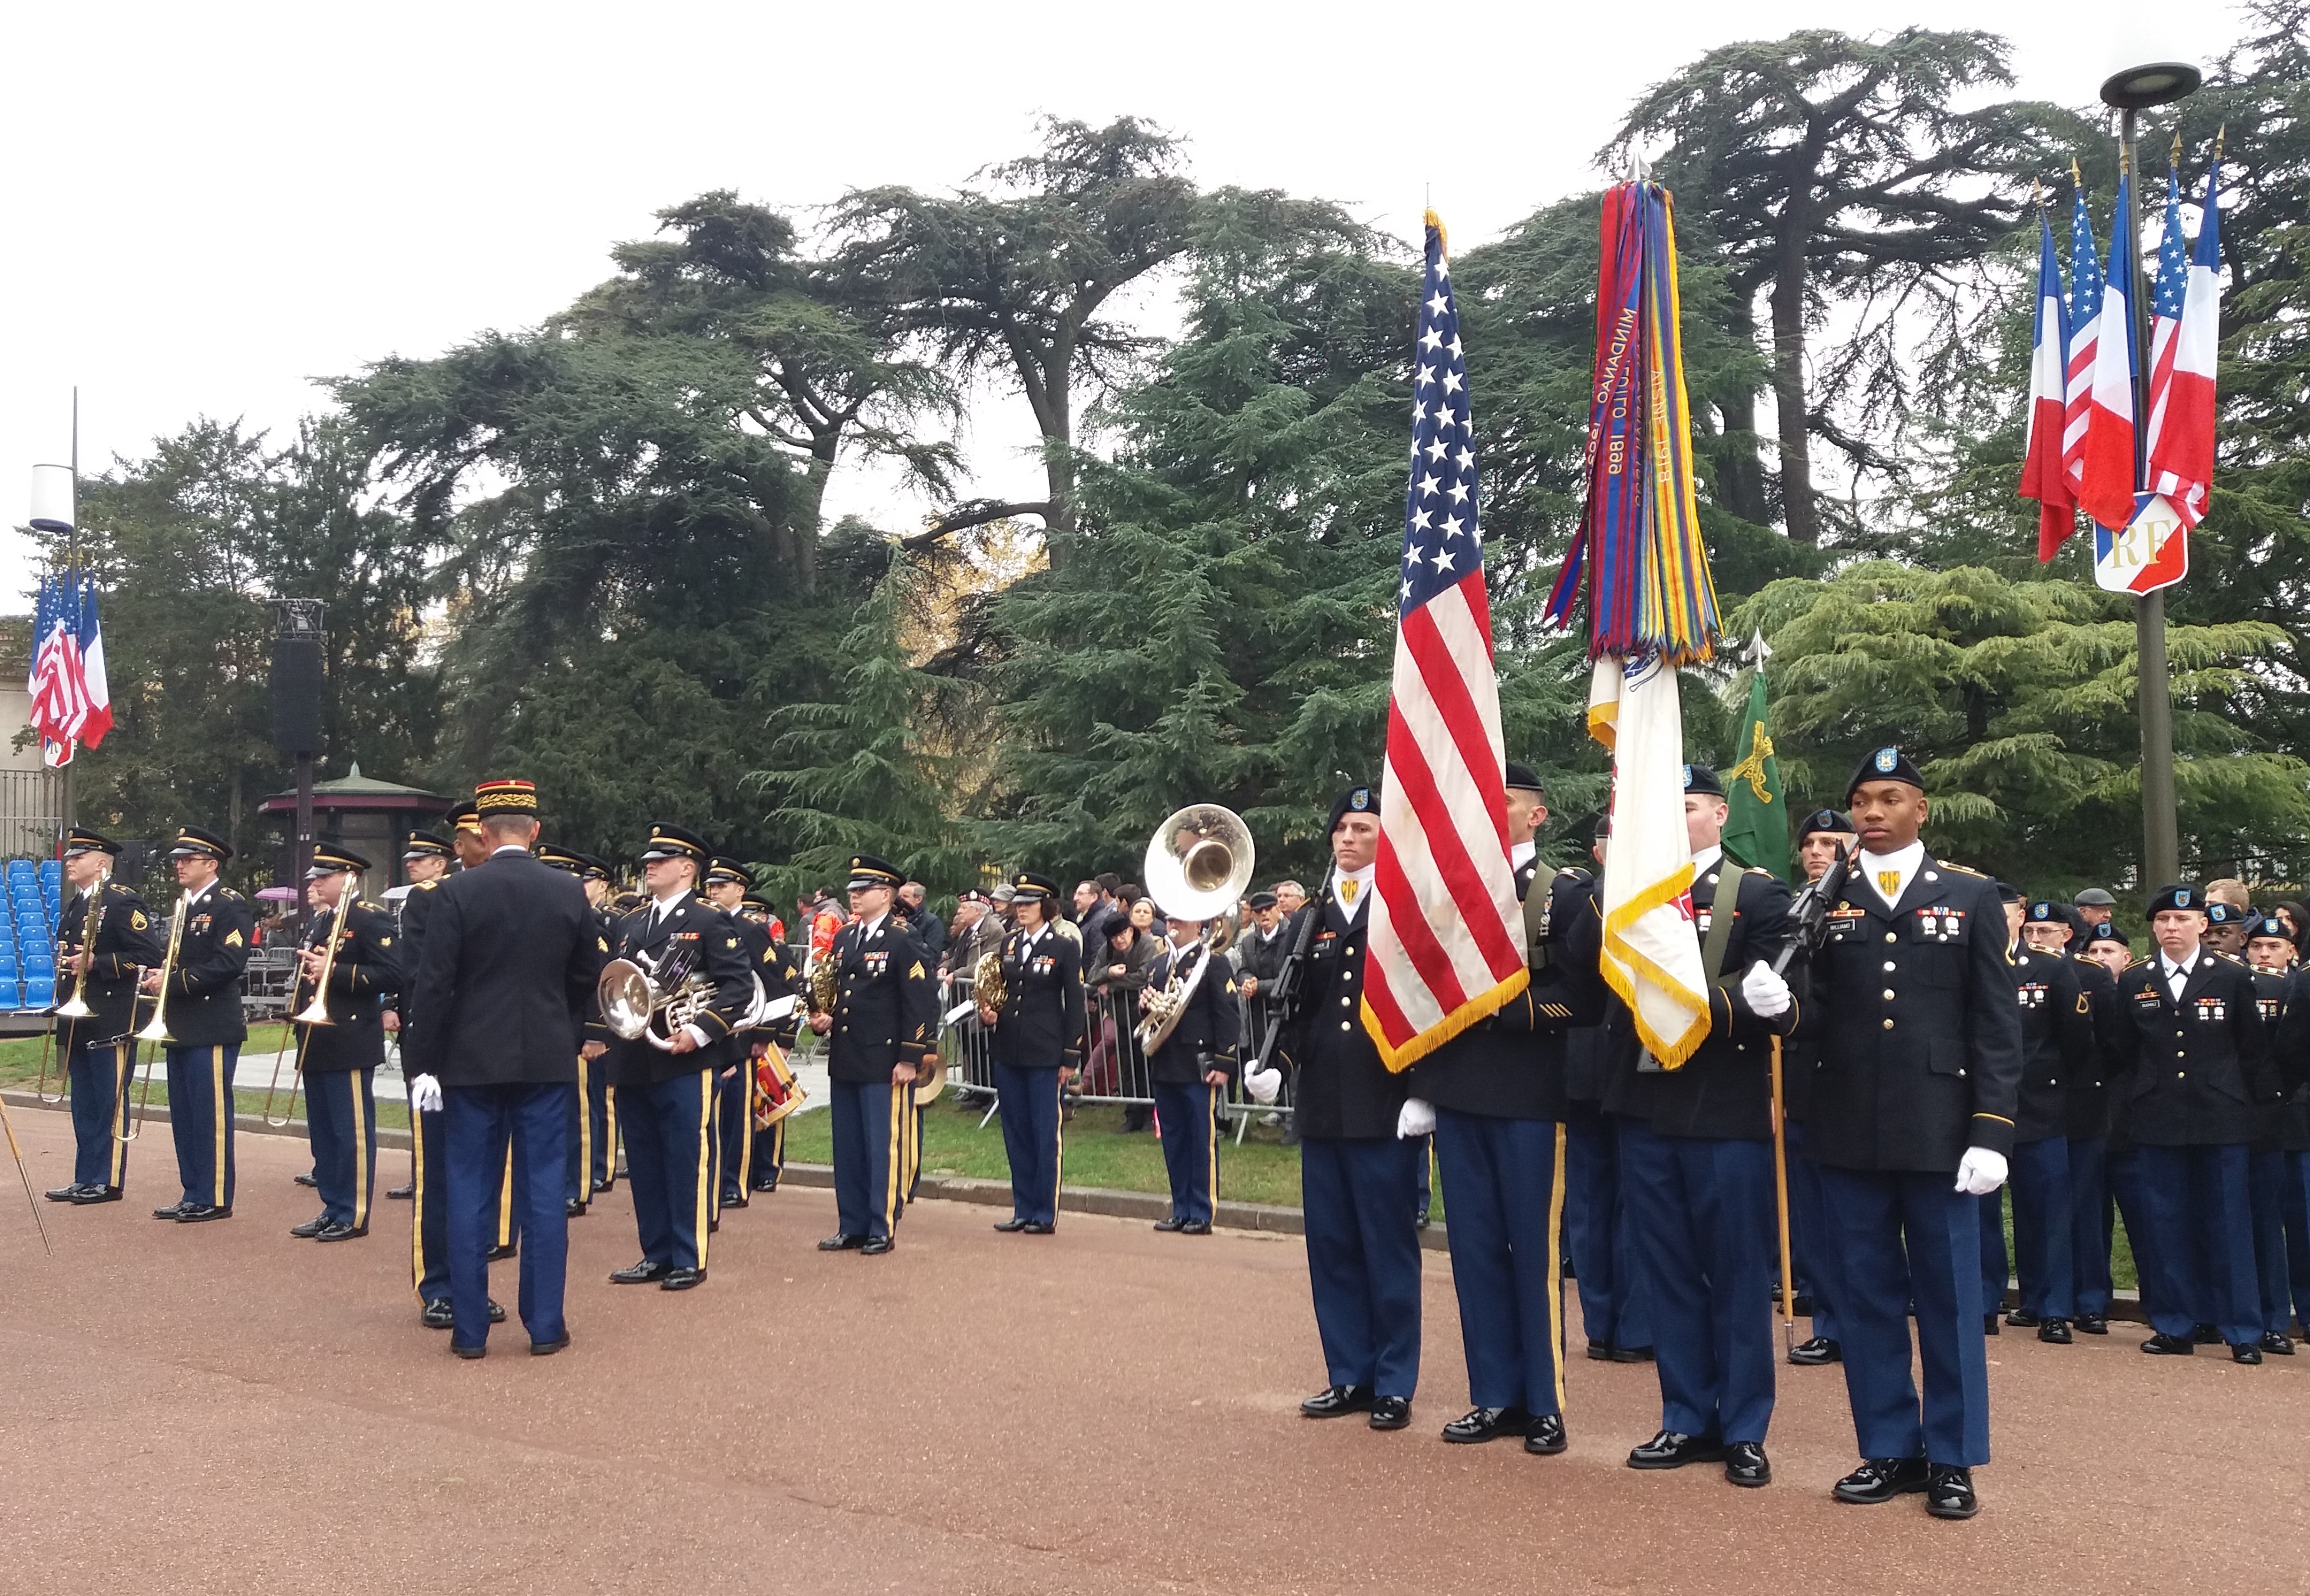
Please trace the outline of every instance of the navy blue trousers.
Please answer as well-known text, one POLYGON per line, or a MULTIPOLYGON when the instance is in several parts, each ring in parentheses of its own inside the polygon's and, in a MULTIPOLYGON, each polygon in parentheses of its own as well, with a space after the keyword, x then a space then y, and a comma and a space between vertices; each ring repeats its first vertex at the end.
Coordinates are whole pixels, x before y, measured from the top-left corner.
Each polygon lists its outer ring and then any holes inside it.
POLYGON ((1420 1324, 1420 1252, 1413 1204, 1420 1153, 1418 1144, 1394 1139, 1302 1138, 1301 1153, 1305 1233, 1316 1317, 1331 1385, 1363 1386, 1382 1396, 1412 1397, 1419 1375, 1420 1324))
POLYGON ((1521 1408, 1534 1415, 1561 1414, 1564 1394, 1564 1331, 1560 1314, 1564 1126, 1557 1121, 1481 1117, 1439 1107, 1434 1141, 1448 1217, 1447 1236, 1473 1406, 1521 1408))
POLYGON ((1785 1130, 1793 1262, 1800 1292, 1811 1297, 1811 1331, 1813 1336, 1834 1340, 1840 1339, 1835 1313, 1838 1289, 1834 1279, 1834 1256, 1821 1190, 1819 1169, 1808 1154, 1803 1124, 1792 1119, 1785 1130))
POLYGON ((1640 1121, 1622 1123, 1620 1148, 1642 1290, 1651 1314, 1664 1429, 1735 1443, 1765 1441, 1774 1405, 1776 1360, 1770 1282, 1777 1251, 1772 1144, 1768 1141, 1661 1137, 1640 1121))
POLYGON ((595 1165, 592 1083, 595 1064, 581 1056, 577 1060, 578 1078, 576 1089, 569 1097, 565 1107, 569 1123, 565 1139, 568 1149, 564 1175, 565 1197, 582 1205, 589 1204, 592 1193, 592 1172, 595 1165))
POLYGON ((518 1314, 534 1343, 556 1340, 565 1335, 564 1304, 568 1237, 565 1202, 569 1125, 574 1083, 444 1087, 443 1123, 450 1299, 454 1309, 453 1341, 469 1347, 484 1345, 489 1331, 488 1253, 494 1234, 504 1177, 497 1149, 509 1142, 514 1203, 520 1215, 518 1314))
POLYGON ((751 1169, 751 1075, 752 1062, 749 1057, 726 1079, 716 1077, 716 1204, 744 1205, 748 1200, 751 1169))
POLYGON ((1615 1120, 1589 1105, 1576 1106, 1565 1125, 1566 1241, 1577 1285, 1585 1337, 1592 1341, 1627 1349, 1652 1346, 1652 1332, 1639 1291, 1628 1237, 1615 1120))
POLYGON ((1842 1295, 1838 1306, 1843 1363, 1859 1449, 1863 1458, 1923 1458, 1945 1466, 1976 1466, 1989 1462, 1988 1385, 1979 1249, 1981 1199, 1958 1193, 1950 1173, 1850 1171, 1823 1165, 1820 1175, 1842 1295), (1922 1401, 1913 1373, 1908 1310, 1913 1300, 1924 1377, 1922 1401))
POLYGON ((2284 1223, 2284 1188, 2288 1155, 2279 1149, 2250 1151, 2248 1172, 2253 1240, 2263 1332, 2285 1334, 2292 1323, 2292 1296, 2284 1223))
POLYGON ((331 1222, 362 1227, 368 1226, 375 1177, 375 1111, 372 1066, 346 1071, 308 1071, 304 1079, 309 1140, 314 1159, 314 1176, 324 1204, 324 1217, 331 1222))
POLYGON ((2255 1264, 2248 1180, 2249 1152, 2242 1143, 2217 1146, 2141 1147, 2135 1152, 2143 1218, 2175 1295, 2153 1305, 2149 1315, 2153 1328, 2165 1334, 2187 1336, 2195 1323, 2212 1323, 2231 1346, 2260 1340, 2262 1315, 2255 1264))
POLYGON ((126 1049, 117 1045, 90 1046, 75 1041, 66 1055, 65 1073, 69 1087, 69 1108, 75 1138, 74 1184, 117 1188, 124 1185, 127 1143, 118 1139, 128 1106, 126 1049))
POLYGON ((591 1176, 594 1184, 604 1190, 613 1187, 618 1173, 619 1132, 616 1106, 616 1090, 608 1079, 609 1072, 596 1059, 587 1078, 588 1115, 590 1135, 591 1176))
POLYGON ((196 1047, 171 1046, 165 1049, 166 1078, 173 1137, 184 1202, 230 1209, 235 1188, 233 1085, 239 1044, 196 1047))
POLYGON ((412 1286, 421 1305, 450 1297, 446 1153, 443 1110, 412 1114, 415 1133, 412 1139, 412 1286))
POLYGON ((1220 1139, 1218 1112, 1220 1090, 1203 1083, 1184 1084, 1156 1081, 1151 1085, 1170 1192, 1172 1219, 1208 1224, 1213 1219, 1220 1139))
POLYGON ((2297 1322, 2310 1331, 2310 1152, 2290 1151, 2284 1154, 2281 1192, 2290 1279, 2297 1322))
POLYGON ((783 1174, 785 1160, 786 1129, 790 1115, 774 1122, 769 1128, 754 1131, 751 1163, 754 1187, 760 1190, 774 1190, 783 1174))
POLYGON ((2074 1304, 2078 1315, 2106 1316, 2112 1301, 2111 1236, 2106 1227, 2107 1202, 2106 1185, 2107 1141, 2104 1137, 2066 1139, 2071 1201, 2071 1253, 2075 1292, 2074 1304))
MULTIPOLYGON (((892 1236, 905 1204, 912 1144, 912 1084, 831 1081, 829 1085, 833 1165, 840 1234, 870 1237, 892 1236)), ((1055 1085, 1056 1071, 1045 1071, 1055 1085)))
POLYGON ((2138 1148, 2109 1151, 2106 1160, 2106 1182, 2111 1203, 2104 1210, 2105 1228, 2114 1249, 2115 1230, 2111 1212, 2123 1220, 2135 1267, 2141 1304, 2145 1318, 2155 1327, 2160 1315, 2189 1317, 2191 1305, 2189 1288, 2175 1261, 2160 1250, 2158 1227, 2149 1212, 2141 1152, 2138 1148))
MULTIPOLYGON (((993 1065, 993 1077, 999 1098, 1002 1130, 1011 1176, 1014 1218, 1029 1223, 1055 1224, 1061 1178, 1062 1123, 1057 1068, 1021 1069, 998 1062, 993 1065)), ((908 1146, 914 1145, 910 1129, 908 1146)))
POLYGON ((1417 1170, 1417 1184, 1414 1204, 1415 1221, 1431 1217, 1433 1209, 1434 1138, 1432 1134, 1416 1139, 1418 1149, 1417 1170))
MULTIPOLYGON (((2013 1221, 2012 1275, 2018 1278, 2020 1307, 2042 1318, 2073 1319, 2076 1315, 2073 1193, 2066 1138, 2054 1137, 2018 1143, 2009 1162, 2013 1221)), ((2004 1191, 1981 1200, 1981 1240, 1984 1313, 2002 1307, 2008 1279, 2007 1255, 2002 1222, 2004 1191)))
POLYGON ((676 1268, 704 1268, 712 1212, 711 1069, 699 1069, 649 1085, 621 1088, 619 1098, 638 1232, 645 1261, 676 1268))

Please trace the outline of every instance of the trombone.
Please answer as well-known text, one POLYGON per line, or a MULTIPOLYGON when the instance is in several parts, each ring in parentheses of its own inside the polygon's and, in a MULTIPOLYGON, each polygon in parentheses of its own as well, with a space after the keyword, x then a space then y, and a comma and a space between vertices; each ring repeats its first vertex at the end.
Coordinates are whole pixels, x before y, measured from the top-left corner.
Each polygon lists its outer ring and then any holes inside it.
MULTIPOLYGON (((93 1011, 85 1000, 86 978, 78 967, 79 950, 74 953, 74 987, 66 1001, 49 1011, 53 1016, 74 1022, 90 1017, 93 1011)), ((54 1027, 44 1031, 40 1071, 36 1086, 36 1097, 44 1104, 63 1103, 68 1091, 68 1073, 60 1078, 58 1093, 52 1097, 45 1090, 54 1038, 54 1027)), ((99 941, 108 904, 101 892, 101 877, 95 896, 96 906, 85 929, 81 948, 92 950, 99 941)), ((70 1049, 69 1041, 65 1050, 68 1058, 70 1049)))
MULTIPOLYGON (((331 909, 324 960, 312 1002, 291 1017, 291 1023, 307 1028, 300 1036, 292 1072, 291 1089, 281 1118, 275 1119, 272 1113, 277 1085, 277 1058, 261 1115, 268 1127, 282 1128, 291 1123, 297 1096, 301 1085, 302 1063, 315 1027, 335 1024, 326 1009, 326 993, 338 952, 349 927, 350 909, 359 898, 360 878, 357 872, 352 874, 336 906, 331 909)), ((317 915, 313 931, 300 948, 308 949, 314 945, 319 924, 317 915)))
POLYGON ((132 1078, 135 1071, 137 1045, 146 1043, 154 1045, 155 1052, 145 1059, 143 1081, 134 1119, 123 1118, 128 1128, 123 1132, 116 1132, 116 1139, 124 1144, 140 1138, 148 1115, 153 1068, 160 1061, 159 1050, 174 1040, 166 1025, 165 1014, 168 983, 178 964, 184 923, 187 915, 188 894, 181 897, 170 927, 153 1014, 146 1026, 130 1039, 132 1078))

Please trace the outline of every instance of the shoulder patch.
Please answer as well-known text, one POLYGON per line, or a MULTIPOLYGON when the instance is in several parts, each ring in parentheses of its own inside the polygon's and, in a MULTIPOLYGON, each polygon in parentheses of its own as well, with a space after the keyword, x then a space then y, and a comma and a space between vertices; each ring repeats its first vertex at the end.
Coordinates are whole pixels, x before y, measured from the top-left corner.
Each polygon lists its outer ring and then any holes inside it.
POLYGON ((1983 880, 1988 879, 1982 872, 1959 864, 1945 861, 1935 861, 1938 868, 1976 879, 1983 880))
POLYGON ((909 970, 908 978, 917 980, 925 978, 926 974, 925 966, 919 960, 912 965, 909 970))
POLYGON ((439 878, 416 883, 412 886, 412 890, 431 891, 440 885, 439 878))
POLYGON ((2145 956, 2132 961, 2127 967, 2128 971, 2142 967, 2149 964, 2151 960, 2149 957, 2145 956))

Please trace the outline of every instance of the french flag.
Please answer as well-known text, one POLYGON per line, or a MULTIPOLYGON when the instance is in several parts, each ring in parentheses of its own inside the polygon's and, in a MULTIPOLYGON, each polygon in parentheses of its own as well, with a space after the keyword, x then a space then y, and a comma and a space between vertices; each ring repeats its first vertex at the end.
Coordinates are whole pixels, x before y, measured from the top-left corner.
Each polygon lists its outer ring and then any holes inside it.
POLYGON ((2139 481, 2134 402, 2135 352, 2130 299, 2138 271, 2135 240, 2125 236, 2129 175, 2121 171, 2103 288, 2077 497, 2080 505, 2097 523, 2115 532, 2124 529, 2132 520, 2139 481))
POLYGON ((2075 499, 2063 467, 2069 332, 2069 321, 2049 219, 2041 210, 2041 254, 2033 335, 2027 451, 2019 493, 2040 503, 2037 555, 2041 562, 2050 561, 2075 528, 2075 499))
POLYGON ((2065 415, 2062 446, 2062 469, 2074 499, 2082 481, 2084 453, 2101 308, 2104 296, 2103 279, 2083 187, 2073 163, 2073 202, 2071 224, 2071 288, 2067 321, 2071 333, 2066 353, 2065 415))
POLYGON ((2208 173, 2199 236, 2185 267, 2184 264, 2178 178, 2171 175, 2158 282, 2153 300, 2152 360, 2148 398, 2147 474, 2149 490, 2167 497, 2184 527, 2195 528, 2205 513, 2213 466, 2220 264, 2217 169, 2208 173))

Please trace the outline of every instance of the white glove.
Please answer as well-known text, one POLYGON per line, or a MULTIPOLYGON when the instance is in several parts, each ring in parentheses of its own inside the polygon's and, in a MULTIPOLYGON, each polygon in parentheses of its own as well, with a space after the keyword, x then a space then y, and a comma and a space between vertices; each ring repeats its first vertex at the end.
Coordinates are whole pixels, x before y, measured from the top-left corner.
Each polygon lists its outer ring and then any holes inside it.
POLYGON ((1434 1108, 1427 1100, 1408 1097, 1400 1112, 1396 1132, 1398 1139, 1411 1140, 1426 1136, 1433 1132, 1436 1123, 1434 1108))
POLYGON ((1250 1070, 1246 1072, 1243 1079, 1245 1089, 1255 1100, 1263 1105, 1272 1105, 1278 1099, 1282 1079, 1281 1071, 1274 1067, 1263 1070, 1250 1070))
POLYGON ((1957 1175, 1955 1190, 1960 1193, 1976 1196, 1987 1196, 1996 1192, 2007 1180, 2009 1168, 2007 1158, 1994 1151, 1976 1147, 1968 1149, 1962 1158, 1957 1175))
POLYGON ((1793 1001, 1790 988, 1783 977, 1760 959, 1741 979, 1741 994, 1752 1012, 1761 1018, 1776 1018, 1788 1011, 1793 1001))
POLYGON ((408 1081, 408 1103, 413 1112, 424 1113, 439 1111, 443 1103, 442 1091, 438 1080, 430 1074, 420 1074, 408 1081))

